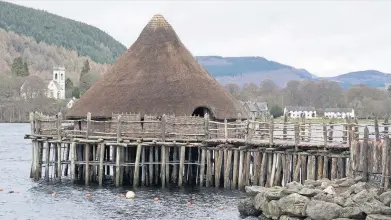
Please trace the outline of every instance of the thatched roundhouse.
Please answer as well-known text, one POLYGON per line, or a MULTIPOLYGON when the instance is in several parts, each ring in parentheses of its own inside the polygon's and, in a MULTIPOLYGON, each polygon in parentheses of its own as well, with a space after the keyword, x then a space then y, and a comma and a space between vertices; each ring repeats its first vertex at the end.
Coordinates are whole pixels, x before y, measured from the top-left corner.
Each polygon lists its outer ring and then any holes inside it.
POLYGON ((182 43, 170 24, 160 15, 155 15, 142 31, 139 37, 134 43, 116 62, 105 75, 100 78, 80 99, 72 108, 67 116, 69 118, 84 118, 89 111, 94 119, 109 119, 113 113, 130 112, 152 115, 204 115, 207 111, 214 119, 236 119, 240 113, 242 117, 246 116, 243 107, 201 66, 182 43))

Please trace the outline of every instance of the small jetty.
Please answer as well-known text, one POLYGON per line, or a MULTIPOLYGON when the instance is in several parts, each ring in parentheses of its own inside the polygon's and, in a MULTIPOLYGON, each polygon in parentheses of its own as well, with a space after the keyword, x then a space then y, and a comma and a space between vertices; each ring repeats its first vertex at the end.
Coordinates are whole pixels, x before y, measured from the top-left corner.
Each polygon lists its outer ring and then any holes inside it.
POLYGON ((89 113, 85 119, 71 120, 63 120, 60 112, 57 116, 47 116, 37 113, 31 113, 31 134, 26 134, 25 138, 31 139, 33 148, 31 174, 30 178, 61 181, 62 178, 68 178, 77 183, 102 185, 106 184, 142 186, 195 185, 203 187, 223 187, 229 189, 242 189, 249 185, 272 186, 283 186, 292 181, 304 183, 305 180, 338 179, 354 175, 361 175, 369 180, 381 183, 385 187, 389 187, 389 179, 384 177, 389 175, 390 149, 388 122, 379 124, 376 119, 374 124, 364 126, 349 120, 340 124, 312 124, 304 121, 295 123, 287 122, 274 123, 273 118, 264 122, 253 120, 219 121, 210 119, 208 113, 204 117, 190 116, 149 116, 141 119, 139 114, 113 114, 113 120, 92 120, 89 113))

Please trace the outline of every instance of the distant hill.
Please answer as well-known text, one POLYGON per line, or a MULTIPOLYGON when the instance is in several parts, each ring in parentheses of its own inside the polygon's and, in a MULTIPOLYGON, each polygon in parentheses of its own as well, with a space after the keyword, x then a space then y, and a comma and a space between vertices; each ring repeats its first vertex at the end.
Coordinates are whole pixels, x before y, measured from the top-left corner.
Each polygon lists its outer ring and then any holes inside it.
POLYGON ((303 80, 316 79, 318 77, 303 69, 299 69, 273 61, 270 61, 262 57, 231 57, 209 56, 200 56, 196 57, 200 64, 204 66, 221 84, 234 83, 242 85, 246 83, 251 83, 259 84, 262 80, 269 79, 273 80, 279 87, 284 87, 287 82, 291 80, 303 80))
POLYGON ((364 84, 373 87, 385 88, 387 84, 391 84, 391 74, 384 73, 374 70, 370 70, 347 73, 334 77, 322 77, 320 78, 304 69, 299 69, 260 57, 231 57, 209 56, 200 56, 196 57, 200 64, 204 66, 221 84, 235 83, 241 85, 248 83, 254 83, 259 85, 262 80, 269 79, 274 81, 279 87, 284 87, 288 81, 295 80, 313 80, 326 79, 338 82, 343 87, 347 88, 353 85, 364 84))
POLYGON ((374 70, 367 70, 363 71, 352 72, 333 77, 327 78, 327 79, 335 81, 339 83, 346 88, 351 86, 354 85, 361 84, 365 84, 372 87, 384 88, 391 83, 391 74, 389 74, 381 72, 374 70))
POLYGON ((42 41, 48 44, 53 44, 64 47, 68 49, 77 51, 79 56, 88 56, 94 61, 100 63, 111 63, 126 50, 125 46, 118 42, 112 37, 98 28, 79 22, 52 14, 45 11, 29 8, 10 3, 0 1, 0 28, 17 33, 18 34, 33 37, 38 43, 42 41))

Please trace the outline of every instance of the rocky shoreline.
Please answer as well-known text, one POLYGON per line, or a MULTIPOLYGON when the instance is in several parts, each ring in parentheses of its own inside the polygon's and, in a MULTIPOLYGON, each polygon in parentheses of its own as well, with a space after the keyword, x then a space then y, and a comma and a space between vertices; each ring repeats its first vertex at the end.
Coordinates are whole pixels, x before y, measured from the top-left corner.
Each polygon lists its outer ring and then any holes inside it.
POLYGON ((338 179, 331 181, 327 179, 317 180, 318 181, 310 180, 305 181, 304 185, 296 182, 290 182, 285 187, 277 186, 269 188, 258 186, 247 186, 245 189, 248 197, 240 202, 238 206, 239 211, 242 218, 249 217, 254 219, 293 220, 322 220, 337 219, 341 220, 356 219, 379 220, 391 220, 391 209, 390 205, 391 199, 391 189, 380 194, 378 186, 372 185, 366 182, 361 182, 360 178, 353 179, 349 178, 338 179))

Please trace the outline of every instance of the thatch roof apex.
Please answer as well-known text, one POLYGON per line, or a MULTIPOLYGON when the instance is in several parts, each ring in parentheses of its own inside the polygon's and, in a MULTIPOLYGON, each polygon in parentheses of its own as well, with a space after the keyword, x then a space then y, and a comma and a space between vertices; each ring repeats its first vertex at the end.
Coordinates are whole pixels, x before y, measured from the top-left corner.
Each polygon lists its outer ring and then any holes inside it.
POLYGON ((155 14, 147 25, 146 27, 151 28, 171 28, 171 26, 165 19, 161 14, 155 14))

